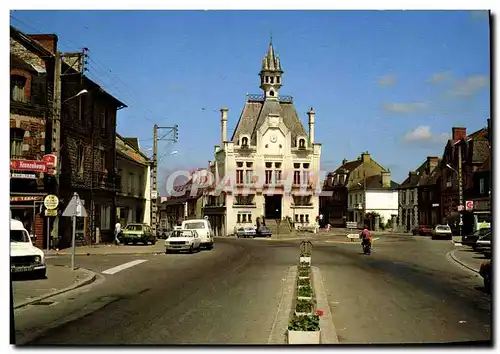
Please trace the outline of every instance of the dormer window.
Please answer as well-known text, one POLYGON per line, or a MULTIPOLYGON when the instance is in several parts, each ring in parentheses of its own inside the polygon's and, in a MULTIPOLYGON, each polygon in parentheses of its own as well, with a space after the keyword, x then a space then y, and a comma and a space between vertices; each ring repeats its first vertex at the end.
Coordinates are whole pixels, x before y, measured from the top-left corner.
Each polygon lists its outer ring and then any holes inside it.
POLYGON ((247 137, 243 137, 241 141, 243 143, 240 145, 244 146, 248 146, 248 139, 247 137))
POLYGON ((305 139, 301 139, 303 138, 299 139, 299 148, 301 149, 305 149, 305 139))

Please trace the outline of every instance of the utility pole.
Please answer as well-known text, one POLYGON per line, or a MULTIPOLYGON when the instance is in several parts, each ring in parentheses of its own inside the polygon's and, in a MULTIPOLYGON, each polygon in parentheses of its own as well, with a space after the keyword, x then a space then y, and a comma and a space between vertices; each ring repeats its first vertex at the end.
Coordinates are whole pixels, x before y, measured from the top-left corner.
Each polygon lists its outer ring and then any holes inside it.
MULTIPOLYGON (((60 173, 62 164, 61 161, 60 147, 61 149, 60 136, 61 98, 61 90, 62 86, 61 79, 61 72, 62 60, 60 52, 56 51, 55 56, 54 82, 53 103, 52 118, 51 149, 52 153, 56 156, 56 167, 54 176, 56 184, 56 188, 55 192, 56 196, 60 197, 59 187, 60 185, 60 173)), ((57 237, 59 234, 59 215, 56 215, 54 219, 53 228, 53 234, 57 237)), ((50 234, 47 237, 49 243, 47 246, 48 250, 50 246, 50 234)), ((49 219, 47 217, 45 222, 49 223, 49 219)), ((47 227, 47 232, 49 233, 49 227, 47 227)))
POLYGON ((178 140, 178 126, 177 124, 171 127, 159 127, 156 123, 154 126, 153 158, 152 165, 152 177, 151 200, 151 219, 153 233, 156 235, 157 231, 158 221, 158 202, 159 194, 157 188, 157 167, 158 163, 157 159, 158 149, 158 141, 163 140, 177 142, 178 140), (167 132, 162 138, 158 138, 158 131, 161 130, 167 130, 167 132), (173 133, 173 137, 168 137, 169 133, 173 133))
POLYGON ((459 201, 459 205, 461 205, 461 207, 459 213, 460 218, 459 225, 459 236, 462 236, 463 216, 463 210, 464 206, 463 193, 462 171, 462 154, 461 141, 458 145, 458 173, 459 201))

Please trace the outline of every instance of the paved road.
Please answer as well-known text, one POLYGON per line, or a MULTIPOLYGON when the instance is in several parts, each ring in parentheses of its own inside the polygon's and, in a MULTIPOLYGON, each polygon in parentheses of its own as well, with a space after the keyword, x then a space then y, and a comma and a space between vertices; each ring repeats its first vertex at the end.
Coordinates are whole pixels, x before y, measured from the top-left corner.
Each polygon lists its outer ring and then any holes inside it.
MULTIPOLYGON (((283 280, 298 252, 296 245, 278 244, 268 245, 250 240, 219 240, 214 250, 201 252, 196 254, 127 256, 90 256, 77 259, 80 265, 99 272, 133 260, 146 260, 139 264, 111 275, 102 274, 105 279, 83 290, 75 292, 70 298, 61 296, 51 299, 57 303, 44 307, 32 306, 17 312, 15 316, 18 342, 38 345, 45 344, 184 344, 267 343, 271 332, 282 293, 283 280), (46 327, 57 327, 42 334, 46 327)), ((60 257, 52 262, 70 262, 68 257, 60 257)))
MULTIPOLYGON (((266 344, 271 335, 285 330, 273 327, 281 298, 283 281, 290 266, 296 263, 299 241, 280 242, 255 239, 218 239, 215 250, 190 255, 88 256, 77 257, 77 264, 100 273, 100 278, 95 284, 69 294, 54 297, 50 306, 30 306, 15 313, 18 342, 34 345, 53 344, 266 344), (131 261, 143 261, 113 274, 102 273, 131 261)), ((444 256, 453 247, 451 243, 411 237, 392 237, 376 242, 374 253, 369 256, 360 255, 360 245, 314 241, 313 264, 319 267, 323 276, 340 343, 401 343, 485 340, 491 337, 491 298, 481 291, 481 279, 464 270, 444 256)), ((50 261, 65 265, 70 257, 59 257, 50 261)))
POLYGON ((316 243, 313 253, 313 263, 321 269, 329 298, 330 306, 340 343, 404 343, 443 342, 489 340, 491 336, 491 297, 483 292, 482 279, 477 275, 463 270, 444 255, 454 247, 449 241, 433 241, 427 238, 409 237, 394 237, 375 243, 374 253, 369 256, 363 255, 359 245, 316 243))

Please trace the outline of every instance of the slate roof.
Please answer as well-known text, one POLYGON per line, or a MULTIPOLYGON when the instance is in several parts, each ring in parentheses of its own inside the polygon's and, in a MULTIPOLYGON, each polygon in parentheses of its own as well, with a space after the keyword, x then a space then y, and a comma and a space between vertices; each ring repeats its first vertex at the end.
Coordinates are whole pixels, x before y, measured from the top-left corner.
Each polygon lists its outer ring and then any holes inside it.
POLYGON ((137 138, 133 137, 123 137, 123 138, 125 141, 136 149, 139 150, 139 143, 137 138))
POLYGON ((332 175, 335 174, 339 173, 342 170, 346 170, 348 173, 352 171, 361 165, 362 165, 362 160, 352 160, 354 161, 349 161, 342 165, 333 172, 332 175))
POLYGON ((357 186, 350 189, 353 190, 361 190, 365 188, 368 190, 394 190, 398 189, 399 185, 399 184, 391 180, 390 186, 388 187, 383 187, 382 184, 382 179, 381 175, 374 175, 376 176, 371 176, 366 178, 366 180, 365 185, 357 186))
POLYGON ((232 142, 236 143, 242 134, 247 134, 251 136, 250 140, 252 145, 256 145, 257 137, 257 131, 264 123, 269 114, 277 114, 282 118, 284 125, 291 131, 292 147, 297 147, 296 140, 297 136, 303 136, 307 137, 305 130, 293 104, 291 103, 268 99, 264 101, 254 101, 248 100, 243 109, 236 127, 231 139, 232 142))
MULTIPOLYGON (((147 166, 150 162, 147 156, 140 152, 139 149, 134 146, 126 140, 132 138, 124 138, 117 134, 116 135, 116 140, 115 144, 116 148, 116 152, 119 156, 135 162, 139 164, 147 166)), ((131 139, 136 139, 135 137, 131 139)))
POLYGON ((427 166, 427 161, 425 161, 414 171, 410 172, 410 173, 406 179, 400 184, 399 189, 414 188, 418 186, 420 181, 423 177, 427 166))

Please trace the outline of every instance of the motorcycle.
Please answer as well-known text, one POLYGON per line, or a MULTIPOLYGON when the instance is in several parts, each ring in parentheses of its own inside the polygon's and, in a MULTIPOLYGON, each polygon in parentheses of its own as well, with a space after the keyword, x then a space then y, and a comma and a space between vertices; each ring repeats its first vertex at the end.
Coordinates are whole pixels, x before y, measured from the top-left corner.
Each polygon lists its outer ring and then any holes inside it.
POLYGON ((362 246, 364 254, 366 255, 370 255, 371 253, 371 242, 364 242, 362 246))

